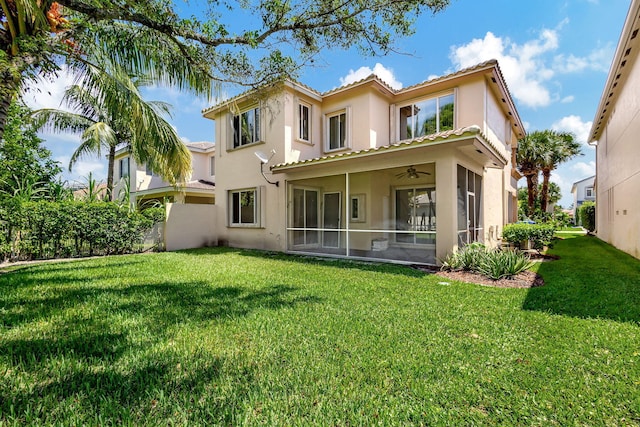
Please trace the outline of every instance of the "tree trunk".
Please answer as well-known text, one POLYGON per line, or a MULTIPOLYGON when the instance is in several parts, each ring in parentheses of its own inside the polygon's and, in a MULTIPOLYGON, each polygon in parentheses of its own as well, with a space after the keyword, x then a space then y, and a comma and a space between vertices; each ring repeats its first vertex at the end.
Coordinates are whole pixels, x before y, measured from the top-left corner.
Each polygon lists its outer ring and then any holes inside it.
POLYGON ((5 75, 10 73, 0 73, 0 141, 3 137, 7 118, 8 111, 11 103, 18 93, 18 89, 14 82, 10 77, 5 75))
POLYGON ((116 147, 111 145, 109 149, 108 160, 108 165, 107 188, 107 197, 109 201, 114 201, 113 189, 114 171, 115 155, 116 147))
POLYGON ((535 212, 535 202, 537 197, 538 179, 538 172, 526 175, 528 195, 528 206, 527 213, 529 217, 533 216, 535 212))
POLYGON ((548 205, 549 195, 549 182, 550 178, 551 170, 543 169, 542 172, 543 178, 543 182, 540 195, 541 211, 544 213, 546 213, 548 205))

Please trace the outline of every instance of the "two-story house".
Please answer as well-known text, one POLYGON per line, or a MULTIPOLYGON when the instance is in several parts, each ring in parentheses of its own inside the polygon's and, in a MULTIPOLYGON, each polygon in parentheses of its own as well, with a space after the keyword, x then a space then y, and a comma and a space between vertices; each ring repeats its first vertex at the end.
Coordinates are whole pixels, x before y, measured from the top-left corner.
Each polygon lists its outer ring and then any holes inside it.
POLYGON ((399 262, 433 264, 461 245, 477 241, 492 245, 498 242, 504 224, 517 219, 516 174, 513 163, 517 141, 525 132, 497 62, 489 62, 396 91, 374 75, 352 84, 322 93, 299 83, 288 81, 275 86, 245 93, 203 111, 205 117, 216 121, 217 163, 217 234, 219 243, 237 247, 399 262))
POLYGON ((215 204, 215 144, 208 142, 195 142, 185 144, 192 155, 192 173, 189 181, 184 186, 176 188, 151 171, 143 164, 139 164, 131 157, 127 146, 116 151, 114 169, 114 195, 116 199, 124 197, 128 187, 130 203, 141 206, 146 202, 162 202, 197 204, 215 204))
POLYGON ((578 181, 574 182, 571 189, 571 193, 573 197, 573 206, 572 211, 573 217, 577 225, 579 220, 577 214, 579 207, 586 201, 590 201, 595 202, 596 198, 595 189, 595 175, 578 181))

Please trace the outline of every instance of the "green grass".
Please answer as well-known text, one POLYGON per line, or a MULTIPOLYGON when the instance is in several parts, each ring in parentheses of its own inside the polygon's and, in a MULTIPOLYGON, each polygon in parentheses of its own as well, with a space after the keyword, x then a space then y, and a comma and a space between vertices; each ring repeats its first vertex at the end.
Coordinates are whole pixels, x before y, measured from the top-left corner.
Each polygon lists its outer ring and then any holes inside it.
POLYGON ((591 237, 570 237, 557 242, 552 251, 561 258, 538 266, 548 285, 532 290, 491 288, 449 281, 404 267, 315 260, 256 252, 218 249, 116 257, 15 268, 0 277, 0 425, 86 424, 172 425, 640 425, 640 263, 591 237))

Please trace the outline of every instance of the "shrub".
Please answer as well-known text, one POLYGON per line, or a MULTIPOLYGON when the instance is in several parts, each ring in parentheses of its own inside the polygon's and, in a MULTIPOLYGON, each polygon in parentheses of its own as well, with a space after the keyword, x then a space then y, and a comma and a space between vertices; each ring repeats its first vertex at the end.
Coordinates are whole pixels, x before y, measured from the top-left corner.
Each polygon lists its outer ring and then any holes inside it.
POLYGON ((456 252, 449 255, 442 261, 443 269, 454 270, 476 271, 486 250, 485 246, 480 243, 472 243, 461 248, 456 252))
POLYGON ((477 271, 482 274, 491 279, 496 280, 503 278, 511 279, 518 274, 526 270, 532 266, 530 259, 526 254, 512 250, 494 250, 486 252, 480 264, 477 271))
POLYGON ((539 250, 550 245, 554 237, 555 230, 555 226, 551 224, 524 224, 518 223, 505 225, 502 235, 503 240, 518 246, 521 242, 529 240, 532 241, 534 248, 539 250))
POLYGON ((593 232, 595 229, 595 202, 584 202, 579 208, 578 213, 580 221, 583 227, 587 229, 589 232, 593 232))
POLYGON ((12 210, 10 216, 0 215, 0 230, 3 236, 0 242, 0 258, 38 259, 101 254, 128 253, 139 249, 143 236, 157 221, 161 221, 165 215, 155 209, 145 215, 138 212, 130 212, 126 207, 110 202, 81 202, 77 201, 55 202, 40 201, 24 203, 12 210))
POLYGON ((456 252, 447 256, 442 262, 442 270, 465 270, 479 273, 491 279, 496 280, 504 278, 511 279, 515 276, 531 267, 532 263, 529 257, 524 253, 512 250, 506 250, 490 249, 480 244, 475 243, 461 248, 456 252))

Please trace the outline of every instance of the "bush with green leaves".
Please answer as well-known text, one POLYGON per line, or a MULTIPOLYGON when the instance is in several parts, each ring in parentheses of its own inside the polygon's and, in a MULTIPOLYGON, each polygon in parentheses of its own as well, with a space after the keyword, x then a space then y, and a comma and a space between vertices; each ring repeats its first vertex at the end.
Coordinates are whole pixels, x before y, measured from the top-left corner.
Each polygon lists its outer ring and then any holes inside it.
POLYGON ((79 256, 131 253, 140 250, 143 236, 155 223, 164 219, 164 215, 156 210, 143 214, 136 211, 131 211, 124 206, 110 202, 90 202, 72 201, 58 202, 39 201, 23 203, 13 209, 10 217, 0 218, 0 226, 3 236, 0 248, 0 257, 18 259, 40 259, 79 256))
POLYGON ((457 251, 447 256, 442 262, 442 269, 450 271, 458 271, 462 270, 476 272, 494 280, 498 280, 504 278, 511 279, 518 274, 530 268, 532 264, 529 256, 521 252, 513 250, 504 250, 488 248, 478 243, 474 243, 463 247, 457 251))
POLYGON ((486 252, 480 263, 477 271, 490 279, 497 280, 504 278, 511 279, 518 274, 530 268, 532 263, 529 257, 521 252, 507 249, 508 250, 491 250, 486 252))
POLYGON ((467 245, 461 248, 457 251, 447 256, 442 262, 443 269, 452 270, 476 271, 486 251, 485 245, 476 242, 467 245))
POLYGON ((553 224, 535 224, 516 223, 514 224, 506 224, 502 233, 502 239, 517 246, 522 242, 527 241, 531 241, 534 249, 542 249, 546 246, 550 245, 553 239, 556 228, 553 224))
POLYGON ((593 232, 595 229, 595 202, 584 202, 579 208, 578 213, 580 221, 582 226, 588 230, 589 232, 593 232))

